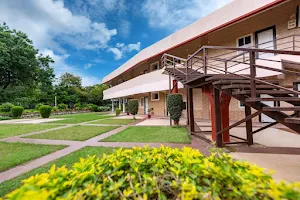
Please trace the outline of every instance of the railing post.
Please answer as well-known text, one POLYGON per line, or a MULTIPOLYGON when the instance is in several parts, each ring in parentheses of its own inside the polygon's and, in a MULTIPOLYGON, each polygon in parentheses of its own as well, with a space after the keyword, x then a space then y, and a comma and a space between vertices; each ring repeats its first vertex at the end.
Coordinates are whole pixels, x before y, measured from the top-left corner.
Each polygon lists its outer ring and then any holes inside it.
POLYGON ((227 59, 225 62, 225 74, 227 74, 227 69, 228 71, 227 64, 227 59))
POLYGON ((250 77, 251 93, 251 98, 256 98, 256 85, 255 80, 256 74, 255 59, 255 52, 251 50, 250 49, 249 55, 250 53, 250 77))
POLYGON ((188 61, 189 61, 188 59, 185 63, 186 71, 186 81, 188 81, 188 61))
POLYGON ((293 51, 295 51, 295 35, 293 35, 293 51))
POLYGON ((206 57, 207 55, 206 48, 203 48, 203 58, 204 72, 205 76, 207 73, 207 62, 206 57))

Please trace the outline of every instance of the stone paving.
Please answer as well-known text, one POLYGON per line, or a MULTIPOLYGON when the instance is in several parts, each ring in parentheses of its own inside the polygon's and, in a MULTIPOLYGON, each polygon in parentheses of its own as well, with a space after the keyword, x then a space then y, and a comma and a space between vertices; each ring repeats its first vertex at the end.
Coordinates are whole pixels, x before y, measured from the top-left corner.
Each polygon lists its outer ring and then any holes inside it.
MULTIPOLYGON (((54 140, 44 139, 40 139, 22 138, 25 136, 33 135, 71 127, 79 125, 86 126, 105 126, 101 124, 89 124, 92 122, 99 121, 105 119, 96 120, 75 124, 69 124, 63 125, 58 127, 36 132, 34 132, 16 136, 0 139, 0 141, 7 142, 17 142, 38 144, 57 145, 65 145, 69 146, 63 149, 31 161, 22 165, 17 166, 6 171, 0 173, 0 183, 5 181, 16 177, 33 169, 40 167, 45 164, 69 154, 82 148, 88 146, 116 147, 129 147, 139 146, 141 147, 147 145, 150 147, 160 147, 161 145, 179 148, 186 146, 198 149, 205 155, 209 155, 209 149, 208 151, 209 144, 197 138, 193 137, 191 144, 160 143, 147 143, 125 142, 98 142, 105 138, 109 137, 122 131, 128 127, 141 123, 145 120, 142 116, 138 116, 137 121, 127 125, 122 125, 118 128, 108 132, 89 139, 85 141, 54 140)), ((128 116, 122 116, 122 119, 128 119, 128 116)), ((24 122, 29 120, 23 120, 24 122)), ((132 116, 129 117, 132 118, 132 116)))

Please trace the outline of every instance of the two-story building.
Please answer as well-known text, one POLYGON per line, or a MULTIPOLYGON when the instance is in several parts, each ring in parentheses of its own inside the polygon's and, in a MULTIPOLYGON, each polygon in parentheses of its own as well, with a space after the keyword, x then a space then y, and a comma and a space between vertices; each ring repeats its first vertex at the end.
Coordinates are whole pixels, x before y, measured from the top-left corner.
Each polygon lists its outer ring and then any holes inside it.
MULTIPOLYGON (((108 84, 110 88, 104 91, 104 99, 112 99, 113 107, 120 106, 125 112, 125 102, 129 99, 139 99, 139 114, 147 114, 148 108, 153 108, 154 115, 161 116, 167 116, 166 105, 166 97, 169 93, 170 83, 173 79, 169 81, 169 75, 164 72, 161 59, 165 53, 183 58, 187 58, 203 46, 221 46, 247 48, 278 49, 300 50, 300 37, 296 37, 300 32, 299 10, 300 0, 234 0, 234 1, 167 37, 144 49, 138 53, 121 66, 103 78, 102 83, 108 84)), ((193 94, 195 118, 207 119, 211 119, 211 109, 209 99, 203 92, 201 88, 194 88, 193 94)), ((278 72, 267 72, 262 70, 257 72, 258 76, 271 77, 278 79, 280 84, 292 88, 295 81, 300 79, 297 75, 288 75, 278 72)), ((244 104, 236 99, 231 99, 230 104, 230 120, 239 120, 244 118, 244 104)), ((285 69, 292 68, 297 69, 298 65, 288 65, 292 62, 297 63, 294 57, 290 57, 286 55, 277 59, 288 61, 283 66, 283 62, 268 64, 266 60, 262 61, 266 66, 270 65, 275 68, 285 69)), ((272 122, 272 119, 262 114, 254 120, 265 122, 272 122)), ((186 90, 180 82, 178 84, 178 91, 183 94, 184 99, 186 102, 186 90)), ((246 69, 240 69, 240 65, 231 65, 231 72, 235 71, 245 72, 246 69)), ((260 53, 257 57, 264 58, 277 56, 270 53, 260 53)), ((220 51, 210 51, 207 56, 211 56, 222 53, 220 51)), ((240 52, 233 51, 231 56, 237 55, 240 52)), ((244 59, 248 59, 246 54, 244 59)))

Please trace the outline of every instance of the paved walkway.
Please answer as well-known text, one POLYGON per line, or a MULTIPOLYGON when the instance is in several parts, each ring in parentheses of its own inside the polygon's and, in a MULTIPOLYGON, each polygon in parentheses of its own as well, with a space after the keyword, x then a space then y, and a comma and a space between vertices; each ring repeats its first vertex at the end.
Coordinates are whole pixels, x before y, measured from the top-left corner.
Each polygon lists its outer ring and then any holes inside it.
POLYGON ((193 137, 191 144, 160 143, 147 143, 125 142, 98 142, 101 140, 116 134, 130 126, 135 125, 144 121, 140 116, 137 121, 128 125, 122 125, 118 128, 108 132, 89 139, 85 141, 56 140, 43 139, 39 139, 23 138, 21 137, 43 133, 66 128, 79 125, 88 126, 104 126, 100 124, 88 124, 92 122, 99 121, 101 120, 95 120, 87 122, 76 124, 70 124, 63 126, 58 127, 36 132, 29 133, 25 134, 2 139, 0 141, 7 142, 17 142, 37 144, 58 145, 65 145, 69 146, 63 149, 31 161, 22 165, 17 166, 6 171, 0 173, 0 183, 5 181, 16 177, 22 174, 32 170, 52 161, 67 155, 84 147, 89 146, 115 147, 129 147, 139 146, 141 147, 147 145, 150 147, 160 147, 161 145, 179 148, 186 146, 191 147, 195 149, 199 149, 204 155, 209 155, 209 149, 208 151, 209 144, 197 138, 193 137))

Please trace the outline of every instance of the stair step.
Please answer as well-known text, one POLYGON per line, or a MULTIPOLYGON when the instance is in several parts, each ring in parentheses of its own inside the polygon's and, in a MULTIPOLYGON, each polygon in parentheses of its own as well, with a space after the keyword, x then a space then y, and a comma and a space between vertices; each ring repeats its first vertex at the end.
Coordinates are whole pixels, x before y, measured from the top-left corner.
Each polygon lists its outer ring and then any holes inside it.
POLYGON ((217 81, 221 79, 224 80, 248 80, 250 79, 243 78, 235 75, 225 74, 227 75, 223 74, 219 74, 217 75, 213 75, 212 77, 206 78, 206 81, 217 81))
POLYGON ((263 111, 300 111, 300 106, 293 106, 291 107, 263 107, 263 111))
POLYGON ((246 102, 256 102, 260 101, 258 102, 265 101, 293 101, 300 102, 300 98, 296 97, 292 97, 292 96, 290 97, 280 97, 264 98, 250 98, 246 99, 246 102))
POLYGON ((300 124, 300 118, 286 118, 283 120, 287 123, 291 123, 300 124))
MULTIPOLYGON (((275 90, 257 90, 256 93, 259 94, 294 94, 290 92, 289 91, 275 90)), ((234 95, 242 95, 251 94, 251 90, 243 90, 241 91, 235 91, 231 93, 234 95)))
MULTIPOLYGON (((251 85, 249 84, 233 84, 231 85, 225 85, 220 88, 223 89, 245 89, 243 88, 247 89, 250 89, 251 87, 251 85)), ((274 87, 269 85, 256 85, 256 89, 274 89, 274 87)))
MULTIPOLYGON (((216 85, 221 85, 219 84, 224 85, 239 84, 250 84, 250 80, 217 80, 219 81, 214 81, 213 84, 216 85)), ((280 82, 276 81, 272 81, 268 80, 267 82, 275 84, 277 84, 280 82)), ((256 85, 267 85, 259 82, 256 82, 256 85)))

